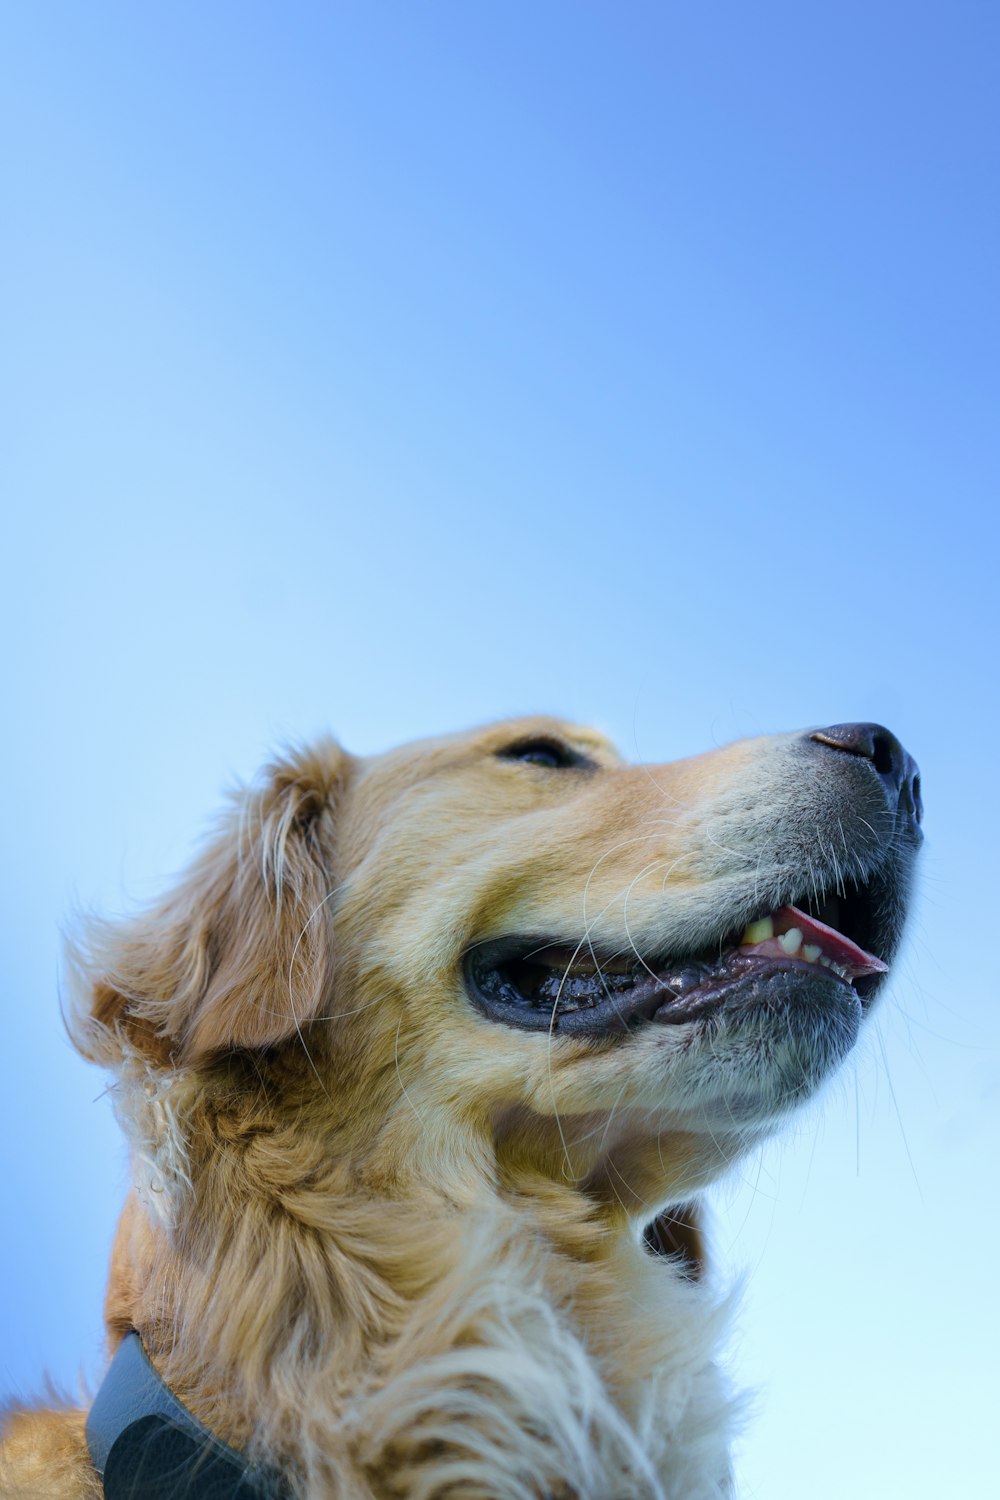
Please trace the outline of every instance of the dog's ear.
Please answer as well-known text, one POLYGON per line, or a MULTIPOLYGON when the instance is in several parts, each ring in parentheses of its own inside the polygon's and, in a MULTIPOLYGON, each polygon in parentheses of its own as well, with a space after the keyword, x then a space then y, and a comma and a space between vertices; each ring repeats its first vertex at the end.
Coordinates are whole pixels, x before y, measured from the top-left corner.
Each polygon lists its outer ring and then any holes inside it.
POLYGON ((649 1223, 643 1233, 644 1243, 652 1253, 672 1260, 677 1267, 689 1280, 702 1280, 706 1270, 706 1248, 702 1206, 693 1201, 671 1207, 649 1223))
POLYGON ((330 904, 335 888, 333 859, 335 813, 350 773, 350 758, 332 741, 269 766, 259 787, 240 793, 214 837, 177 886, 160 904, 121 923, 92 922, 70 952, 70 965, 77 979, 79 1013, 70 1028, 81 1051, 104 1062, 112 1061, 117 1037, 161 1063, 189 1063, 224 1049, 269 1047, 290 1035, 321 1013, 330 985, 333 952, 330 904))

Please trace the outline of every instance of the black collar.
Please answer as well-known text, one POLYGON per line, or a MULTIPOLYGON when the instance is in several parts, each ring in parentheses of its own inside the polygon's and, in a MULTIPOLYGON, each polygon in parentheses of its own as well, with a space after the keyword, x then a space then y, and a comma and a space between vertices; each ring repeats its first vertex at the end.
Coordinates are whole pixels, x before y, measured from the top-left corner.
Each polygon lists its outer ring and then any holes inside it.
POLYGON ((173 1394, 149 1359, 137 1332, 125 1336, 114 1356, 86 1420, 86 1437, 92 1463, 103 1479, 105 1500, 287 1500, 288 1491, 278 1476, 254 1464, 216 1437, 173 1394))

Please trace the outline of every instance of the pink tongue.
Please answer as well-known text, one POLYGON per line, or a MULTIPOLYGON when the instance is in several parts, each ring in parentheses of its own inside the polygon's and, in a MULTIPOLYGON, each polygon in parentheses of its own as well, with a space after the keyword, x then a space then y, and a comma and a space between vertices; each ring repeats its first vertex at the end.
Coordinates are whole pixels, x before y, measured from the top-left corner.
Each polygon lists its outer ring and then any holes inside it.
POLYGON ((866 974, 887 972, 888 966, 878 958, 862 949, 835 929, 809 916, 794 906, 784 906, 773 913, 774 937, 761 943, 742 947, 741 952, 777 956, 783 952, 776 939, 794 927, 801 932, 803 945, 812 944, 820 948, 824 956, 847 970, 851 979, 866 974))

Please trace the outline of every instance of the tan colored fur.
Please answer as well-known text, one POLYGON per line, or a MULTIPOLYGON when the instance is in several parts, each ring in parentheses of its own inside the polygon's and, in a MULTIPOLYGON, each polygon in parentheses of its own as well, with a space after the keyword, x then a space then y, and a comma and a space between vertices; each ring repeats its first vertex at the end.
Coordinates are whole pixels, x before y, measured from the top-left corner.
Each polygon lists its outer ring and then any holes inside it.
MULTIPOLYGON (((794 1099, 775 1050, 725 1064, 750 1070, 760 1107, 739 1118, 711 1082, 720 1061, 693 1051, 681 1027, 651 1027, 622 1044, 519 1030, 485 1020, 464 996, 459 962, 468 945, 511 932, 587 937, 597 946, 700 944, 717 929, 719 901, 745 903, 807 852, 826 791, 802 792, 788 737, 740 744, 675 766, 628 767, 598 734, 535 718, 355 760, 331 742, 288 756, 237 802, 200 859, 165 902, 124 924, 92 927, 75 955, 80 1049, 115 1074, 118 1112, 131 1143, 135 1183, 115 1243, 106 1308, 110 1346, 134 1325, 172 1387, 223 1438, 284 1467, 302 1500, 544 1500, 716 1500, 728 1492, 728 1401, 712 1362, 721 1318, 711 1290, 642 1248, 641 1227, 664 1208, 686 1203, 768 1129, 794 1099), (600 764, 599 772, 548 771, 495 756, 512 739, 556 734, 600 764)), ((75 1411, 16 1416, 0 1464, 3 1495, 79 1500, 96 1494, 75 1411)))

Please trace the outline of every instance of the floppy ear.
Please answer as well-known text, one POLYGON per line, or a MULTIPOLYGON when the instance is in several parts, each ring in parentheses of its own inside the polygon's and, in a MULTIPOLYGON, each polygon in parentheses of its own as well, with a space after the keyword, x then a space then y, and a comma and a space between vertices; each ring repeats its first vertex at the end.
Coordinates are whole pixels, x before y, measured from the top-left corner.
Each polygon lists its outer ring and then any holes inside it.
POLYGON ((240 793, 218 831, 174 891, 148 912, 120 923, 93 922, 70 952, 70 965, 80 983, 82 1016, 73 1029, 76 1042, 88 1056, 108 1062, 117 1035, 160 1063, 193 1062, 222 1049, 267 1047, 284 1039, 320 1013, 328 993, 332 967, 332 922, 329 908, 334 886, 331 863, 335 806, 349 773, 350 759, 335 743, 328 742, 270 766, 260 787, 240 793))
POLYGON ((643 1240, 648 1249, 656 1255, 671 1259, 680 1271, 690 1280, 702 1280, 706 1270, 706 1250, 702 1207, 694 1201, 671 1207, 649 1223, 643 1233, 643 1240))

